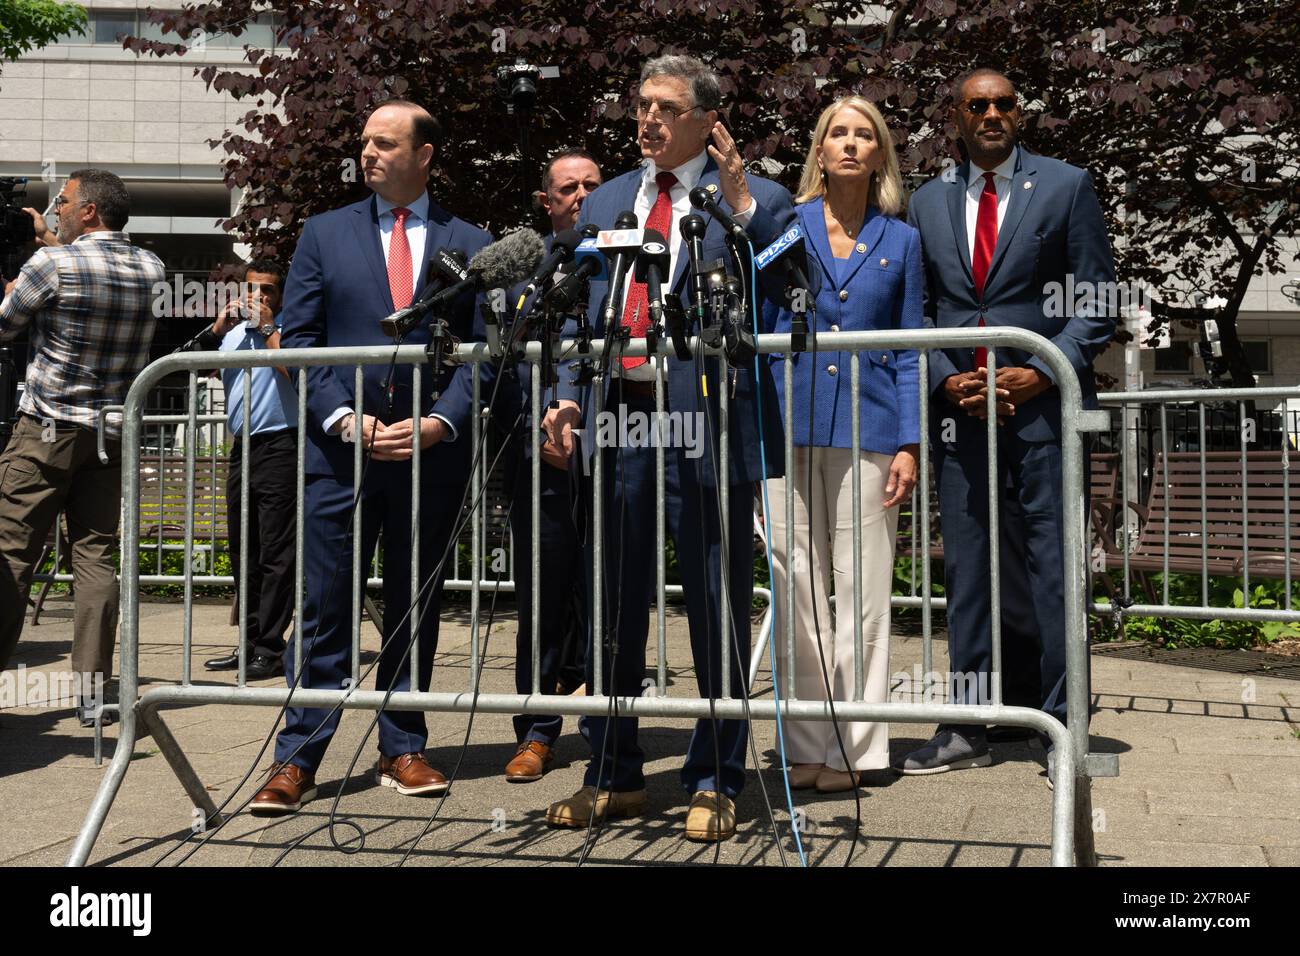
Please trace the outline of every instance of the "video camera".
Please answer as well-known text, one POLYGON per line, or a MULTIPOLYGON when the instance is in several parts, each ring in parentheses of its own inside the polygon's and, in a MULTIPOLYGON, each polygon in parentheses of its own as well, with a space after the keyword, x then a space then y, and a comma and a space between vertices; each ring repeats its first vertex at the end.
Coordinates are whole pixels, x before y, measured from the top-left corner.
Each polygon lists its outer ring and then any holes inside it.
POLYGON ((27 178, 9 177, 0 177, 0 274, 5 280, 15 278, 27 256, 27 248, 35 239, 34 224, 29 214, 23 211, 27 182, 27 178))

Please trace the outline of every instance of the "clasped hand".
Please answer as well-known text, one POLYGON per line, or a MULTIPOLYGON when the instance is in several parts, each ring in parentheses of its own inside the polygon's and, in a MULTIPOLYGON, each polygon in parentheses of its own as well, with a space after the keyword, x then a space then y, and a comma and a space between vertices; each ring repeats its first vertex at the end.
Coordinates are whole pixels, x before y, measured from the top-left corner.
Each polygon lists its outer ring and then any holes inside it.
MULTIPOLYGON (((414 421, 410 418, 386 425, 369 415, 363 415, 359 436, 355 428, 356 420, 355 415, 349 414, 342 421, 341 435, 344 441, 360 440, 364 448, 368 449, 372 458, 382 461, 404 461, 412 458, 412 438, 414 431, 414 421)), ((440 418, 426 417, 420 421, 420 446, 423 451, 448 437, 448 426, 440 418)))
MULTIPOLYGON (((1037 369, 1022 367, 1001 367, 995 371, 995 386, 996 406, 999 424, 1006 418, 1015 414, 1016 407, 1037 396, 1051 386, 1051 380, 1037 369)), ((972 372, 957 373, 944 380, 943 389, 948 400, 974 418, 987 419, 988 398, 987 389, 987 369, 981 368, 972 372)))

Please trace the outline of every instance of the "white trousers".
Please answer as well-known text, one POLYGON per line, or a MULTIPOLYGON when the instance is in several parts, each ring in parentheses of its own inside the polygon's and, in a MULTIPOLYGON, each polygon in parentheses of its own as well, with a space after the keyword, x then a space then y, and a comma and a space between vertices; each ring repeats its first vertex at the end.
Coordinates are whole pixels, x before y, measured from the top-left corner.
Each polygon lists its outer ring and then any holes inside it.
MULTIPOLYGON (((827 696, 817 638, 819 628, 826 671, 835 701, 852 701, 855 695, 852 458, 851 449, 795 447, 793 474, 767 484, 771 515, 769 528, 774 564, 776 612, 774 634, 784 628, 787 568, 793 569, 795 596, 795 687, 798 700, 825 701, 827 696), (786 482, 793 483, 793 552, 786 554, 786 482), (833 583, 837 612, 832 620, 829 601, 833 583), (809 487, 809 455, 812 467, 809 487)), ((898 507, 883 509, 884 490, 893 456, 869 452, 859 452, 862 658, 864 702, 885 702, 888 696, 890 612, 898 507)), ((839 720, 839 730, 850 766, 846 768, 832 721, 783 721, 787 757, 795 764, 824 764, 838 771, 880 769, 889 766, 888 724, 839 720)), ((784 655, 778 664, 782 674, 781 695, 786 694, 784 655)), ((783 644, 777 644, 778 654, 784 654, 783 644)))

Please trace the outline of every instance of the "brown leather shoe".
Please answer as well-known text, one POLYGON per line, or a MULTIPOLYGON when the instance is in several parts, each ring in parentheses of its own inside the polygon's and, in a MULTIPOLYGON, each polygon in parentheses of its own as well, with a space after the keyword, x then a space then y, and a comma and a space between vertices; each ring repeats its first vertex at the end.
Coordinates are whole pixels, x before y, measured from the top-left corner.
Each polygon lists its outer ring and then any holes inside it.
POLYGON ((290 814, 299 810, 302 804, 314 799, 317 793, 313 773, 292 764, 286 764, 277 768, 265 785, 254 797, 249 809, 252 814, 258 816, 274 816, 290 814))
POLYGON ((430 766, 422 753, 409 753, 395 757, 381 756, 376 769, 377 780, 380 785, 396 789, 400 795, 437 795, 447 792, 449 785, 444 775, 430 766))
POLYGON ((505 771, 506 780, 513 783, 532 782, 540 780, 553 760, 552 748, 538 741, 530 740, 519 745, 513 758, 506 766, 505 771))
POLYGON ((633 817, 640 814, 644 806, 646 795, 646 790, 613 792, 601 789, 598 800, 595 787, 585 786, 572 796, 551 804, 546 815, 546 822, 554 827, 585 828, 593 821, 599 821, 607 817, 633 817))
POLYGON ((730 839, 735 834, 735 805, 732 799, 714 791, 697 791, 693 796, 687 815, 685 836, 690 840, 701 842, 716 842, 730 839))

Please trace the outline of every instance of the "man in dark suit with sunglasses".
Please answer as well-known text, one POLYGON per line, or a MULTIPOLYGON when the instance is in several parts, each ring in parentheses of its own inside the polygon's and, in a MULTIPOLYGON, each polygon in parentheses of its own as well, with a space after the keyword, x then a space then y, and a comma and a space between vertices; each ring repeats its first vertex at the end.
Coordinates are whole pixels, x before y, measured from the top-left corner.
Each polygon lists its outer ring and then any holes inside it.
MULTIPOLYGON (((1054 285, 1096 290, 1114 287, 1115 272, 1100 206, 1087 171, 1029 152, 1016 142, 1023 113, 1013 84, 997 70, 979 69, 960 81, 953 117, 969 160, 956 171, 926 183, 911 199, 908 219, 921 232, 926 280, 925 320, 938 328, 1013 326, 1041 333, 1064 353, 1081 385, 1085 407, 1097 407, 1092 361, 1114 334, 1114 319, 1099 296, 1067 304, 1063 314, 1051 305, 1054 285)), ((1004 703, 1038 708, 1066 722, 1061 399, 1054 372, 1044 359, 1018 349, 996 349, 997 437, 1004 703)), ((987 471, 987 350, 961 348, 930 352, 931 436, 940 501, 948 606, 951 698, 954 703, 991 703, 992 652, 987 471)), ((982 726, 941 724, 932 740, 902 760, 900 773, 921 775, 989 765, 988 730, 982 726)))

